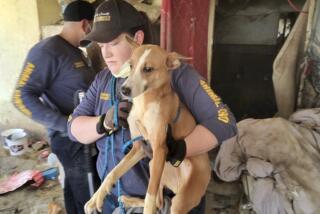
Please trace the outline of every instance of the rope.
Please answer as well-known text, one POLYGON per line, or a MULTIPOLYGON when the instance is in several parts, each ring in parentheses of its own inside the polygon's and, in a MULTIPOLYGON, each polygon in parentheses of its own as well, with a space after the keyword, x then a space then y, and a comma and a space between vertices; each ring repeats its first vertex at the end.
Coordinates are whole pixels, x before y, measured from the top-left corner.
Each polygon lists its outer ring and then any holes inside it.
POLYGON ((136 137, 126 142, 122 147, 122 152, 125 153, 129 150, 128 147, 132 145, 135 141, 139 141, 144 139, 143 138, 142 136, 137 136, 139 137, 136 137))
MULTIPOLYGON (((108 158, 109 160, 108 154, 111 146, 111 153, 112 159, 114 166, 116 166, 115 153, 114 145, 115 143, 115 134, 113 133, 108 137, 107 138, 105 144, 105 156, 104 165, 105 167, 103 173, 103 179, 105 178, 107 170, 108 162, 108 158)), ((119 126, 118 119, 118 102, 116 98, 116 78, 112 77, 111 82, 111 105, 114 106, 114 113, 113 118, 114 126, 117 128, 119 126)), ((121 188, 120 179, 117 182, 117 190, 118 200, 120 208, 121 214, 125 214, 125 209, 123 203, 120 199, 121 194, 122 190, 121 188)), ((116 207, 113 202, 111 198, 109 201, 107 197, 107 202, 111 204, 111 207, 116 207)), ((124 130, 125 129, 121 128, 122 134, 122 142, 124 142, 124 130)))

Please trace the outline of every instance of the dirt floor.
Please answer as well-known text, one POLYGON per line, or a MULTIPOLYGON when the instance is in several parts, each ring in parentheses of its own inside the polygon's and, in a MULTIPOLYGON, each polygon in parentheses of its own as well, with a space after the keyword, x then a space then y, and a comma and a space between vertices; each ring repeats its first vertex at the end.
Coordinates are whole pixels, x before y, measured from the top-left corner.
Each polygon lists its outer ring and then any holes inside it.
MULTIPOLYGON (((63 196, 61 187, 58 180, 49 180, 44 182, 41 186, 37 188, 30 186, 30 184, 26 184, 18 189, 0 196, 0 214, 43 214, 48 213, 48 205, 53 202, 54 202, 60 206, 63 205, 63 196)), ((20 172, 26 170, 32 169, 36 169, 42 171, 52 167, 47 165, 45 160, 39 160, 38 156, 36 152, 25 154, 21 156, 10 156, 9 152, 2 147, 0 149, 0 181, 15 172, 20 172)))
POLYGON ((240 182, 236 182, 228 183, 220 181, 216 181, 218 180, 212 178, 207 191, 206 198, 206 214, 236 214, 240 213, 239 208, 240 200, 243 195, 243 193, 240 182))
MULTIPOLYGON (((51 203, 57 203, 63 210, 63 196, 61 187, 57 179, 47 181, 38 188, 33 187, 27 184, 12 192, 0 196, 0 214, 11 214, 15 213, 26 214, 43 214, 48 213, 48 205, 51 203)), ((206 214, 235 214, 239 213, 239 204, 242 193, 240 182, 229 183, 221 182, 216 179, 212 179, 209 185, 206 198, 206 214)), ((39 158, 39 153, 33 151, 21 156, 10 156, 9 152, 2 147, 0 147, 0 181, 15 172, 19 172, 30 169, 36 169, 42 171, 51 167, 48 165, 46 160, 39 158)), ((61 214, 65 213, 64 210, 61 214)))

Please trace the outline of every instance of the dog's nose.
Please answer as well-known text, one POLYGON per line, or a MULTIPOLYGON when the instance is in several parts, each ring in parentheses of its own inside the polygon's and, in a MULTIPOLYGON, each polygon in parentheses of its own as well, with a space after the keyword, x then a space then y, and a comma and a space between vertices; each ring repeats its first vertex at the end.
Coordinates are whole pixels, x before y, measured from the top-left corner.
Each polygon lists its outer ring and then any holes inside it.
POLYGON ((122 86, 121 89, 122 94, 126 96, 130 96, 131 94, 131 89, 128 87, 122 86))

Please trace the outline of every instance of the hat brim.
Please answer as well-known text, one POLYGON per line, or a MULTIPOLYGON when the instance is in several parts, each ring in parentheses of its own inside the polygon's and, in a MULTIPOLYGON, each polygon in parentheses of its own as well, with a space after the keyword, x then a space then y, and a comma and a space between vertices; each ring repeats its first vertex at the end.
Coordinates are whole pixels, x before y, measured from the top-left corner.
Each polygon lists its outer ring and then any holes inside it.
POLYGON ((80 46, 83 47, 87 46, 88 45, 92 42, 105 43, 107 43, 113 40, 121 34, 121 31, 117 30, 112 30, 104 32, 98 32, 93 29, 84 39, 80 41, 80 46))

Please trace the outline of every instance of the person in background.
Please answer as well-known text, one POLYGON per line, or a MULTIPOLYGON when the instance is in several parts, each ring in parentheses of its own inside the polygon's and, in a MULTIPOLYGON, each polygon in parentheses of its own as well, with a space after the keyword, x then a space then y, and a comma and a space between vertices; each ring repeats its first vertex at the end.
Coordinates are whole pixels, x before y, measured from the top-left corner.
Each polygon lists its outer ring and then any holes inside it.
MULTIPOLYGON (((84 157, 84 145, 70 140, 67 133, 67 121, 68 117, 73 111, 78 102, 79 94, 87 90, 94 78, 95 74, 88 65, 86 60, 82 52, 79 48, 80 42, 90 31, 92 22, 94 15, 94 7, 88 2, 79 0, 70 3, 66 7, 63 14, 64 21, 63 28, 61 33, 41 41, 33 46, 26 57, 22 72, 16 86, 13 97, 13 102, 16 108, 27 116, 43 125, 47 128, 52 152, 56 154, 65 171, 64 192, 65 207, 68 214, 79 214, 84 213, 84 205, 90 198, 86 167, 87 163, 84 157)), ((95 178, 95 186, 99 185, 99 179, 95 178)))

